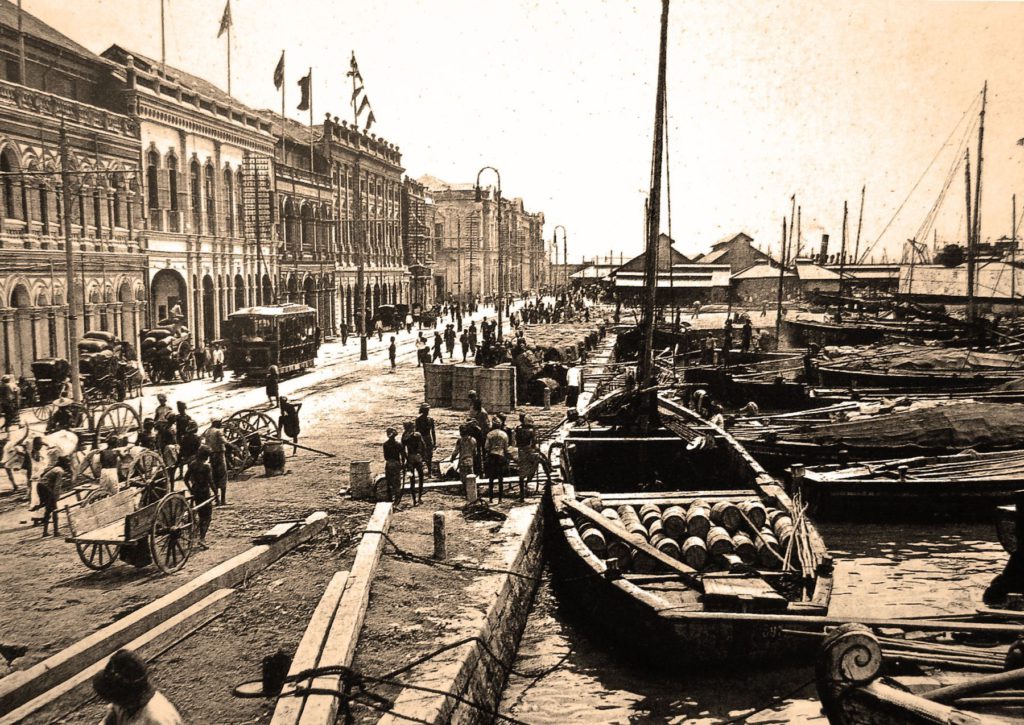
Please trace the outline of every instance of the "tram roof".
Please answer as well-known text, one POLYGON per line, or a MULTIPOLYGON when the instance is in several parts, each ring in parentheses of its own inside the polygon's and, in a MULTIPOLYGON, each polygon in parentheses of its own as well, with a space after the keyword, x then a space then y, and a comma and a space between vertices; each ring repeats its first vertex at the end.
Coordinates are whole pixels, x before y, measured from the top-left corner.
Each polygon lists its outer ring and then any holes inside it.
POLYGON ((238 309, 228 315, 229 318, 238 317, 261 316, 269 317, 291 315, 310 312, 316 312, 315 308, 306 305, 295 303, 267 306, 256 306, 238 309))

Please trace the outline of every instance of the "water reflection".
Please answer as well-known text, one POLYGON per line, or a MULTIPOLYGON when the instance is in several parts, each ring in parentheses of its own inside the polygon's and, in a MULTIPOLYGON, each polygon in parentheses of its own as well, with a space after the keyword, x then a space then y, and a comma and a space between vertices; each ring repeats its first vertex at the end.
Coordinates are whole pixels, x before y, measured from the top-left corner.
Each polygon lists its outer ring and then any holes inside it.
MULTIPOLYGON (((526 628, 515 667, 519 672, 537 674, 560 664, 559 668, 539 679, 511 676, 502 701, 502 713, 529 723, 690 723, 706 725, 734 722, 767 723, 826 723, 815 698, 812 663, 764 670, 738 669, 736 673, 691 673, 670 675, 626 665, 563 619, 550 588, 542 585, 526 628)), ((835 615, 874 617, 913 616, 973 611, 980 602, 981 592, 1005 561, 1005 554, 995 539, 993 525, 982 523, 897 526, 842 523, 819 527, 837 562, 836 587, 831 605, 835 615)))

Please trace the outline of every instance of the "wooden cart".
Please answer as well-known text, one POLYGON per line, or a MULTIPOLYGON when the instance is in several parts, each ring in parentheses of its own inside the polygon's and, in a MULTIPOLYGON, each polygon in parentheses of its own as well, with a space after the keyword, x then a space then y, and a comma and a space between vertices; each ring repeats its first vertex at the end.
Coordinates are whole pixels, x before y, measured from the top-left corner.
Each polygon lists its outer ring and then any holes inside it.
POLYGON ((65 509, 71 534, 65 541, 75 544, 77 552, 84 565, 96 571, 108 569, 118 558, 138 568, 153 563, 167 575, 181 569, 190 558, 197 532, 197 517, 189 499, 184 492, 174 491, 167 493, 152 503, 144 503, 146 488, 127 488, 107 497, 65 509))

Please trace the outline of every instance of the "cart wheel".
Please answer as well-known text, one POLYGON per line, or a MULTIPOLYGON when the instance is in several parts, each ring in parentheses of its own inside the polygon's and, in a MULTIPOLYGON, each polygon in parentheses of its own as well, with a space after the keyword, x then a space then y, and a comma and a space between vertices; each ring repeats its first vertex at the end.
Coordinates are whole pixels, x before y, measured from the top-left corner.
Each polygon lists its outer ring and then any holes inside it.
POLYGON ((174 573, 183 567, 191 554, 195 533, 195 515, 184 495, 180 493, 170 493, 158 503, 156 513, 149 539, 150 552, 154 562, 160 570, 167 574, 174 573))
POLYGON ((140 506, 152 504, 164 497, 171 489, 171 483, 162 458, 152 450, 143 449, 133 456, 128 464, 127 485, 139 487, 143 489, 140 506))
POLYGON ((267 438, 275 438, 279 436, 277 423, 264 412, 247 409, 234 413, 224 421, 224 435, 234 448, 228 457, 228 464, 231 475, 235 475, 255 464, 262 454, 264 443, 267 438))
POLYGON ((183 382, 189 382, 193 380, 195 375, 195 371, 191 363, 192 362, 183 362, 179 368, 179 374, 183 382))
POLYGON ((51 403, 43 404, 34 408, 33 413, 37 420, 41 422, 48 421, 55 410, 55 406, 51 403))
POLYGON ((120 546, 116 544, 88 543, 76 542, 77 553, 85 566, 92 570, 99 571, 107 569, 118 559, 120 546))
POLYGON ((140 427, 139 413, 126 403, 116 403, 105 407, 96 422, 96 430, 98 442, 106 439, 109 435, 114 434, 121 438, 131 432, 137 431, 140 427))

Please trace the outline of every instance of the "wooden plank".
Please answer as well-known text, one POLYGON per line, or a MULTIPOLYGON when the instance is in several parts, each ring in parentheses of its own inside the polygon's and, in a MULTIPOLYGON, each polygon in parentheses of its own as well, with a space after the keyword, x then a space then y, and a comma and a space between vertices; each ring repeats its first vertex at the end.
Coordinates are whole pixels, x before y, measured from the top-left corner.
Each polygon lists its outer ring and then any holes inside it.
MULTIPOLYGON (((327 635, 320 658, 319 666, 351 666, 369 599, 370 587, 385 543, 383 535, 369 532, 388 532, 392 515, 392 503, 377 503, 358 548, 348 578, 348 584, 327 635)), ((312 695, 305 698, 299 722, 303 725, 334 725, 340 706, 340 698, 328 695, 312 695)), ((337 691, 341 686, 340 676, 318 677, 313 682, 314 687, 337 691)))
POLYGON ((325 512, 315 512, 306 519, 303 527, 275 544, 253 547, 201 574, 186 584, 138 609, 28 669, 18 671, 0 680, 0 715, 6 714, 116 650, 218 589, 233 586, 266 567, 296 546, 312 538, 326 527, 329 518, 325 512))
POLYGON ((253 544, 259 544, 270 543, 284 536, 301 523, 296 521, 279 523, 269 530, 258 536, 253 538, 253 544))
MULTIPOLYGON (((236 590, 226 588, 218 590, 128 643, 125 647, 148 661, 159 655, 168 647, 204 626, 224 612, 236 590)), ((60 703, 65 707, 92 694, 91 681, 94 675, 103 670, 109 659, 108 655, 63 682, 0 718, 0 725, 13 725, 44 708, 60 703)))
POLYGON ((685 581, 699 591, 704 591, 698 572, 682 562, 668 556, 639 537, 634 536, 617 522, 612 521, 589 508, 571 499, 563 499, 561 503, 582 516, 599 528, 629 543, 640 552, 654 559, 667 568, 683 577, 685 581))
POLYGON ((125 527, 123 521, 119 520, 104 527, 92 530, 78 536, 65 538, 67 542, 98 543, 122 543, 125 541, 124 536, 125 527))
POLYGON ((161 502, 157 501, 130 513, 124 518, 124 537, 126 541, 136 541, 148 535, 151 531, 155 520, 158 507, 161 502))
POLYGON ((123 519, 135 509, 135 502, 141 494, 141 490, 133 488, 123 490, 92 503, 69 507, 66 511, 70 527, 76 532, 83 533, 103 528, 115 522, 123 519))

